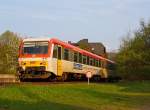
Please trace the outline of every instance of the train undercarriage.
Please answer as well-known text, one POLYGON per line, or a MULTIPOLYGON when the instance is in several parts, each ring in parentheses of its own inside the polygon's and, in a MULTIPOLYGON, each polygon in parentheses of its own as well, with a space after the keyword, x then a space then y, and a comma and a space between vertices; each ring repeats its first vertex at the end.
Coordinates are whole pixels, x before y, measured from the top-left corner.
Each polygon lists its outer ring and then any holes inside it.
MULTIPOLYGON (((24 81, 29 80, 39 79, 47 81, 86 81, 87 79, 86 74, 80 73, 73 73, 65 72, 61 75, 63 76, 57 76, 53 73, 52 72, 44 71, 45 69, 41 67, 41 68, 34 67, 30 68, 28 68, 24 71, 21 67, 18 69, 18 73, 17 75, 20 80, 20 81, 24 81)), ((101 78, 101 76, 99 75, 94 75, 89 79, 92 81, 103 81, 107 80, 105 78, 101 78)))
MULTIPOLYGON (((41 81, 39 80, 50 81, 64 81, 62 82, 67 81, 86 81, 87 79, 86 74, 80 73, 79 73, 63 72, 61 76, 58 76, 51 72, 47 71, 44 71, 47 69, 43 66, 40 66, 36 67, 27 67, 25 70, 21 67, 18 68, 18 73, 17 75, 19 80, 22 81, 30 80, 34 80, 41 81)), ((112 76, 112 74, 109 74, 107 78, 103 78, 99 75, 93 75, 90 79, 90 81, 95 82, 119 82, 117 81, 121 80, 121 78, 117 76, 112 76)))

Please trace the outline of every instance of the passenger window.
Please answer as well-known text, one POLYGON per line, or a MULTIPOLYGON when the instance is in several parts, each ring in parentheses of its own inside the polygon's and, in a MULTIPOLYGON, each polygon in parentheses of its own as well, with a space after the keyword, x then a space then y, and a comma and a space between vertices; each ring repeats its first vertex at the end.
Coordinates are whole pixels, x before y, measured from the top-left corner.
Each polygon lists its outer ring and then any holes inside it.
POLYGON ((53 58, 57 58, 57 52, 58 46, 56 45, 54 45, 53 54, 53 58))
POLYGON ((74 62, 78 62, 78 53, 74 52, 74 62))
POLYGON ((69 60, 69 50, 68 49, 64 49, 64 60, 69 60))
POLYGON ((69 58, 70 56, 69 61, 75 61, 73 60, 74 58, 74 53, 71 49, 69 52, 69 58))
POLYGON ((99 67, 101 67, 101 60, 99 60, 99 67))
POLYGON ((96 67, 100 66, 99 65, 98 60, 96 60, 96 67))
POLYGON ((83 55, 83 64, 87 64, 87 60, 85 55, 83 55))
POLYGON ((89 56, 87 56, 87 65, 89 65, 89 56))
POLYGON ((93 66, 96 66, 96 61, 97 60, 93 59, 94 63, 93 61, 93 66))
POLYGON ((105 60, 103 64, 104 68, 108 67, 107 66, 107 62, 105 60))
POLYGON ((91 67, 93 64, 93 60, 94 59, 90 58, 90 63, 91 67))
POLYGON ((83 54, 79 53, 79 63, 82 63, 82 55, 83 54))
POLYGON ((103 60, 101 63, 103 68, 106 68, 106 61, 103 60))

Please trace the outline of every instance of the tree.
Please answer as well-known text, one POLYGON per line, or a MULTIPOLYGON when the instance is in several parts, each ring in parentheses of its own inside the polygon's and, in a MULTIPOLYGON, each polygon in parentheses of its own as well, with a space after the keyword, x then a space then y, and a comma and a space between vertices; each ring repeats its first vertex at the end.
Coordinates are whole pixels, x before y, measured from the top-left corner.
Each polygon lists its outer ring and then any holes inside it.
POLYGON ((150 23, 146 24, 142 21, 141 24, 140 29, 135 32, 132 37, 129 35, 125 38, 122 41, 122 45, 121 43, 119 54, 118 52, 117 57, 118 71, 122 76, 123 77, 127 79, 150 79, 150 23))
POLYGON ((18 60, 18 49, 21 38, 18 37, 17 34, 12 33, 14 32, 7 31, 5 32, 1 35, 0 36, 0 73, 4 73, 5 75, 5 73, 9 74, 12 73, 16 73, 16 69, 18 64, 17 58, 18 60))

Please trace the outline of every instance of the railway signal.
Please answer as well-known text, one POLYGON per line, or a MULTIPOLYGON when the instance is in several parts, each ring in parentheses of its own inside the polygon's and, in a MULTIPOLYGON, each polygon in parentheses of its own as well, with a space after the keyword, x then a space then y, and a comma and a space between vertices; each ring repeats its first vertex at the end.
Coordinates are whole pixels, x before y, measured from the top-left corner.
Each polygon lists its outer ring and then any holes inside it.
POLYGON ((90 82, 90 80, 91 76, 92 78, 92 74, 89 70, 86 74, 86 76, 88 79, 88 86, 90 82))

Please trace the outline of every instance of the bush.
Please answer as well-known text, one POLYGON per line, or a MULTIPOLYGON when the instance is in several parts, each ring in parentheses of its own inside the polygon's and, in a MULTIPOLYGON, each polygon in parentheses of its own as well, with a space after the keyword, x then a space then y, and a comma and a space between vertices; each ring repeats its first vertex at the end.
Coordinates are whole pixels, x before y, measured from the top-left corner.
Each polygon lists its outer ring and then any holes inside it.
POLYGON ((150 79, 150 23, 146 25, 144 22, 141 22, 141 26, 139 30, 134 33, 134 37, 128 36, 124 39, 122 40, 122 44, 121 44, 119 53, 118 53, 116 58, 118 66, 117 67, 118 73, 125 79, 135 79, 137 80, 150 79))
POLYGON ((12 74, 16 73, 16 69, 18 65, 18 49, 21 38, 20 38, 15 34, 13 32, 8 31, 4 32, 1 36, 0 34, 0 73, 7 74, 12 74))

